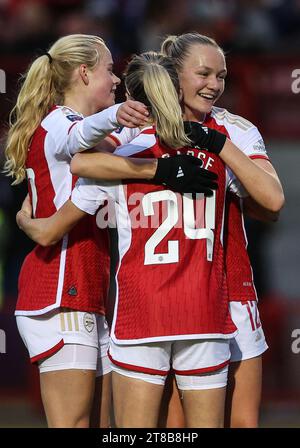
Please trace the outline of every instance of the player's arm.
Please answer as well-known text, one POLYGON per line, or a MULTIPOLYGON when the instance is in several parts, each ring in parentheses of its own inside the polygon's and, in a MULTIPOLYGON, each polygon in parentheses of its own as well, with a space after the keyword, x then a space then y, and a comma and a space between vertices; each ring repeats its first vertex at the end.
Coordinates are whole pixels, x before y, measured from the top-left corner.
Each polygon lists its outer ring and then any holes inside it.
POLYGON ((280 213, 279 211, 277 212, 272 212, 261 206, 249 196, 243 199, 243 212, 249 217, 253 219, 268 223, 278 221, 280 213))
POLYGON ((254 201, 258 203, 258 205, 272 213, 278 213, 284 205, 284 193, 279 179, 276 172, 271 163, 267 160, 252 160, 236 147, 230 140, 226 139, 226 142, 219 155, 226 165, 230 168, 254 201))
POLYGON ((117 155, 111 156, 109 155, 116 150, 119 146, 126 147, 140 132, 140 128, 130 129, 125 127, 118 132, 113 132, 98 144, 94 151, 89 151, 92 155, 86 152, 76 154, 71 161, 71 172, 76 176, 99 180, 104 180, 137 179, 142 179, 149 180, 153 178, 157 169, 157 160, 153 159, 128 158, 124 158, 117 155), (99 152, 103 154, 98 155, 99 152))
POLYGON ((90 151, 93 152, 102 152, 113 153, 116 149, 118 145, 117 144, 115 140, 113 139, 108 135, 98 144, 95 146, 94 151, 90 151))
POLYGON ((212 129, 205 129, 198 123, 186 122, 185 128, 189 138, 193 141, 194 145, 206 149, 211 152, 217 154, 232 171, 251 197, 262 207, 271 212, 277 213, 284 206, 284 193, 279 179, 273 167, 269 161, 265 160, 252 160, 236 146, 223 134, 212 129))
POLYGON ((149 180, 153 178, 157 169, 157 159, 142 159, 125 157, 103 152, 96 152, 92 153, 78 153, 71 159, 71 170, 72 174, 82 177, 108 181, 111 180, 111 181, 123 179, 142 179, 149 180))
POLYGON ((110 107, 105 110, 81 119, 76 120, 70 127, 62 146, 66 148, 68 153, 72 156, 76 153, 95 147, 98 143, 114 130, 118 128, 120 125, 132 128, 146 125, 149 114, 145 105, 142 103, 135 101, 129 100, 121 104, 118 104, 110 107))
POLYGON ((105 139, 101 140, 96 147, 96 151, 112 153, 119 147, 125 145, 129 143, 136 137, 140 134, 141 130, 140 128, 134 128, 122 127, 117 130, 119 131, 114 131, 105 137, 105 139))
POLYGON ((32 210, 28 196, 23 203, 21 210, 17 213, 16 220, 19 228, 25 232, 29 238, 42 246, 48 246, 53 245, 63 238, 63 236, 71 230, 74 226, 86 213, 79 209, 69 200, 54 214, 47 218, 32 219, 32 210))
MULTIPOLYGON (((243 199, 243 209, 246 214, 251 218, 265 222, 276 222, 279 218, 280 210, 276 211, 271 211, 262 206, 255 201, 252 197, 248 196, 243 199)), ((274 168, 271 163, 267 160, 263 159, 254 159, 254 162, 259 166, 266 170, 269 174, 274 176, 274 178, 279 180, 276 172, 274 168)))
POLYGON ((79 154, 73 157, 71 164, 71 172, 84 178, 97 179, 101 181, 111 181, 123 179, 138 179, 148 181, 154 184, 165 185, 174 190, 183 193, 203 193, 207 196, 211 196, 218 187, 217 182, 217 175, 201 167, 203 163, 200 159, 187 155, 178 155, 166 158, 150 159, 141 159, 102 153, 90 153, 88 154, 79 154), (178 169, 181 169, 182 175, 178 176, 178 169))

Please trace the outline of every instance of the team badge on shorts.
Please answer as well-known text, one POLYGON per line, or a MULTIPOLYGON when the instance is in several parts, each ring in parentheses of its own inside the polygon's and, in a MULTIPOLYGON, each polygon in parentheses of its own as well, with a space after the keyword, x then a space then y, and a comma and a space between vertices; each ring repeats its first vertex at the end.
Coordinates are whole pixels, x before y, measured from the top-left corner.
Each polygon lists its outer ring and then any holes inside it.
POLYGON ((91 333, 93 330, 95 326, 95 323, 93 315, 89 313, 85 313, 83 316, 83 323, 85 328, 88 333, 91 333))

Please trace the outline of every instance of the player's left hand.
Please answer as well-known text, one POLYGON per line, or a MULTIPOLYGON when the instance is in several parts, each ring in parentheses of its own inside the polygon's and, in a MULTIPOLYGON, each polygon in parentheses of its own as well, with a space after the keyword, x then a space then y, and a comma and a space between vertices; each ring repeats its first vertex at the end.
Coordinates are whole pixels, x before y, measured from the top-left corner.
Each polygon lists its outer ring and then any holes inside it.
POLYGON ((32 205, 31 203, 29 194, 27 194, 22 204, 21 208, 18 212, 16 216, 16 221, 19 228, 22 229, 22 224, 24 217, 29 218, 33 217, 32 216, 32 205))
POLYGON ((174 190, 183 193, 203 193, 207 196, 213 196, 213 190, 217 190, 218 186, 217 182, 218 177, 215 173, 202 168, 203 163, 201 159, 188 155, 176 155, 176 156, 165 158, 159 158, 155 175, 151 182, 159 184, 164 184, 170 187, 174 190))
POLYGON ((117 112, 117 120, 120 125, 125 127, 134 128, 147 125, 148 123, 148 119, 149 113, 146 106, 142 102, 132 100, 128 100, 122 104, 119 108, 117 112))
POLYGON ((29 194, 27 194, 23 202, 21 207, 21 211, 27 215, 28 217, 32 217, 32 206, 29 194))
POLYGON ((199 149, 206 149, 210 152, 214 153, 218 155, 222 150, 226 142, 227 137, 223 134, 213 129, 208 128, 196 122, 186 121, 184 123, 184 129, 187 136, 192 142, 192 147, 199 149))

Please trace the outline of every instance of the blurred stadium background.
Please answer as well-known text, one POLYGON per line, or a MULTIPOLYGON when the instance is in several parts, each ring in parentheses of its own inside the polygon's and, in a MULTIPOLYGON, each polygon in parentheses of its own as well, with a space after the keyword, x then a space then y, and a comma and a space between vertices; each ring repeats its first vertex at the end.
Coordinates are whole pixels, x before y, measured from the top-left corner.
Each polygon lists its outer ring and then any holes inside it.
MULTIPOLYGON (((76 32, 97 34, 104 38, 112 52, 115 62, 115 71, 119 76, 131 54, 150 49, 157 49, 162 36, 194 30, 215 38, 226 50, 229 73, 226 92, 218 104, 253 121, 262 133, 272 161, 278 172, 285 190, 287 203, 277 224, 264 224, 248 220, 249 250, 253 264, 256 283, 260 300, 260 312, 270 348, 264 357, 263 398, 261 416, 261 427, 300 427, 300 352, 300 338, 300 284, 300 175, 300 0, 39 0, 0 0, 0 138, 5 136, 8 114, 15 101, 19 78, 29 62, 60 36, 76 32)), ((33 245, 15 226, 15 215, 26 193, 26 185, 11 187, 8 179, 1 175, 0 180, 0 330, 0 336, 6 334, 6 346, 0 345, 0 427, 44 427, 45 423, 40 402, 37 371, 29 363, 25 349, 17 331, 13 314, 16 299, 18 274, 23 258, 33 245)), ((0 159, 3 155, 3 141, 0 148, 0 159)), ((120 87, 119 101, 123 93, 120 87)))

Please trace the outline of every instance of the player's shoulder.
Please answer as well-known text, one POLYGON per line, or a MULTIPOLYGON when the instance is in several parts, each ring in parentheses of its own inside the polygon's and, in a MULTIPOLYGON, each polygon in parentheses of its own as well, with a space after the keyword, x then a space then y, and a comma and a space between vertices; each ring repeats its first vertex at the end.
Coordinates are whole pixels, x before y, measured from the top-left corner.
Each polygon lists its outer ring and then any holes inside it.
POLYGON ((82 115, 73 111, 73 110, 65 106, 54 106, 43 120, 41 124, 43 128, 47 130, 50 133, 54 135, 58 132, 65 131, 67 133, 72 124, 83 119, 82 115))
POLYGON ((226 128, 231 128, 238 130, 242 132, 246 132, 256 127, 254 124, 245 118, 239 115, 231 113, 227 109, 213 106, 210 116, 217 124, 226 128))
POLYGON ((140 132, 130 143, 120 147, 113 153, 115 154, 123 155, 128 156, 139 153, 146 150, 150 148, 156 144, 156 140, 155 129, 152 127, 147 127, 140 132))
POLYGON ((156 135, 154 127, 150 127, 144 128, 132 141, 133 144, 139 145, 143 145, 143 144, 147 145, 148 148, 156 143, 156 135))

